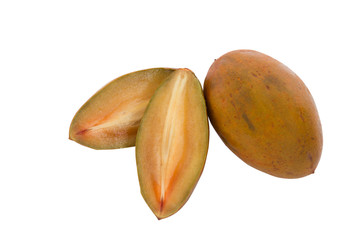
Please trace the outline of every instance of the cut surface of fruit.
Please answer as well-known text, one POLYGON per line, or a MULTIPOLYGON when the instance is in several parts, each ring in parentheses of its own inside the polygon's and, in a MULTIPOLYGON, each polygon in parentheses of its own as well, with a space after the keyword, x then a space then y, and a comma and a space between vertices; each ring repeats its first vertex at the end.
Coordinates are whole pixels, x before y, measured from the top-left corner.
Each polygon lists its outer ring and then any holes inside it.
POLYGON ((177 212, 185 203, 190 196, 202 172, 205 162, 207 153, 209 137, 208 123, 205 103, 201 86, 198 80, 190 70, 184 69, 178 69, 169 78, 156 92, 150 102, 141 123, 136 142, 136 154, 139 180, 142 194, 147 203, 156 216, 160 219, 167 217, 177 212))
POLYGON ((136 134, 142 117, 150 99, 156 90, 175 69, 159 68, 154 68, 135 72, 124 75, 114 80, 105 86, 100 90, 85 103, 76 114, 71 123, 69 134, 69 138, 85 146, 96 149, 112 149, 128 147, 135 145, 136 134))

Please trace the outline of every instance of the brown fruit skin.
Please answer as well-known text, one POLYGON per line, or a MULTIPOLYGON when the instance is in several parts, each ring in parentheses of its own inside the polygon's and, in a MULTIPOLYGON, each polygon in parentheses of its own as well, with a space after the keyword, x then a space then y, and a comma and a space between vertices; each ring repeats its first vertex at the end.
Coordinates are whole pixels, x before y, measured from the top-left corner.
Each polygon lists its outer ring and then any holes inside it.
POLYGON ((323 141, 321 124, 315 103, 308 89, 299 77, 282 63, 264 54, 250 50, 237 50, 228 53, 216 60, 209 69, 204 85, 204 93, 207 105, 208 113, 212 125, 223 141, 236 155, 249 165, 259 170, 274 176, 284 178, 298 178, 306 176, 314 172, 320 160, 323 141))

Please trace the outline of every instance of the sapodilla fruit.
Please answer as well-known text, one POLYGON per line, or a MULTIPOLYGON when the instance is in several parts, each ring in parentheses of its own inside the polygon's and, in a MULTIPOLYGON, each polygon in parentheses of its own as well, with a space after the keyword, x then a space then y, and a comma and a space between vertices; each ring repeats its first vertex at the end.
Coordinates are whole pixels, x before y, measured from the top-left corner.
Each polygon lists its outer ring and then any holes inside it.
POLYGON ((163 219, 177 212, 187 201, 195 187, 203 170, 207 154, 209 139, 209 129, 205 102, 201 86, 198 80, 190 70, 186 69, 179 69, 172 73, 168 80, 163 83, 153 96, 141 121, 136 140, 136 158, 139 180, 142 196, 150 208, 158 219, 163 219))
POLYGON ((227 53, 215 61, 210 68, 206 77, 204 85, 204 93, 207 103, 209 118, 214 128, 227 146, 240 158, 252 167, 277 177, 286 178, 297 178, 306 176, 314 172, 319 162, 322 150, 323 141, 321 124, 315 103, 308 89, 303 82, 294 72, 278 61, 264 54, 250 50, 238 50, 227 53))
POLYGON ((96 149, 113 149, 130 147, 135 145, 136 134, 142 117, 150 99, 156 90, 175 69, 165 68, 154 68, 130 73, 122 76, 110 82, 89 99, 78 111, 74 117, 71 124, 69 134, 69 138, 84 146, 96 149))

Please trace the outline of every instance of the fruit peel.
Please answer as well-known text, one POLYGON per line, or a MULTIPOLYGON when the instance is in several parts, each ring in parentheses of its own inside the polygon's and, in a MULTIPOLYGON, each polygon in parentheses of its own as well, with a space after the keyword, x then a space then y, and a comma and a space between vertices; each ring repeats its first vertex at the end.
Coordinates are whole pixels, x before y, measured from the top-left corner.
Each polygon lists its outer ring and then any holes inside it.
POLYGON ((315 103, 308 89, 300 78, 286 66, 278 61, 264 54, 250 50, 237 50, 228 53, 216 60, 209 69, 204 85, 204 93, 207 104, 209 118, 214 128, 226 145, 241 159, 250 166, 274 176, 285 178, 298 178, 306 176, 314 172, 320 160, 323 141, 321 123, 315 103))

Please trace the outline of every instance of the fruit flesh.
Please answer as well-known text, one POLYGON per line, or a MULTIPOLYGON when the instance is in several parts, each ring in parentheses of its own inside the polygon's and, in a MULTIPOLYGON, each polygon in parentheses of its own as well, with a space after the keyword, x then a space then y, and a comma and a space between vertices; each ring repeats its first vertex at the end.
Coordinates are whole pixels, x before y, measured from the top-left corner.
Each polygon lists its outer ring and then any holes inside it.
POLYGON ((186 69, 179 69, 172 74, 169 78, 157 91, 149 104, 141 123, 138 134, 136 144, 136 156, 140 186, 142 195, 152 211, 160 219, 170 216, 179 210, 185 203, 190 196, 202 172, 204 166, 207 153, 209 137, 206 107, 200 83, 192 72, 186 69))
POLYGON ((322 131, 319 116, 313 99, 308 89, 298 76, 283 64, 272 58, 261 53, 249 50, 237 50, 226 54, 215 61, 209 70, 204 85, 204 92, 207 103, 209 117, 213 126, 226 145, 241 159, 257 169, 277 177, 288 178, 298 178, 314 173, 320 159, 322 148, 322 131))
POLYGON ((175 69, 155 68, 135 72, 124 75, 114 80, 105 86, 100 90, 85 103, 76 114, 73 119, 70 127, 69 138, 85 146, 96 149, 112 149, 128 147, 135 145, 136 134, 142 117, 150 99, 156 90, 175 69))

